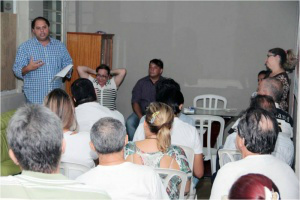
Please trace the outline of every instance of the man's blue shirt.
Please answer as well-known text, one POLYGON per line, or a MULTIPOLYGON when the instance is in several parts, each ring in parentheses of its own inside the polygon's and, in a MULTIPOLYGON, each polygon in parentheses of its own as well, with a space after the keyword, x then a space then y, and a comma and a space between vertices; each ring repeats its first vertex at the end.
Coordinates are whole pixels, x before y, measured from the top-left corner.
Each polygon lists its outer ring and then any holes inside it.
POLYGON ((62 80, 61 79, 51 82, 54 76, 65 67, 72 63, 72 60, 65 46, 59 41, 55 39, 51 38, 49 43, 44 47, 35 37, 20 45, 17 53, 15 62, 13 68, 15 75, 19 78, 24 80, 24 92, 27 99, 30 103, 35 103, 42 104, 45 96, 51 91, 56 88, 60 88, 62 84, 62 80), (22 68, 28 65, 31 57, 32 57, 34 61, 40 60, 45 64, 37 69, 29 72, 23 76, 22 73, 22 68))

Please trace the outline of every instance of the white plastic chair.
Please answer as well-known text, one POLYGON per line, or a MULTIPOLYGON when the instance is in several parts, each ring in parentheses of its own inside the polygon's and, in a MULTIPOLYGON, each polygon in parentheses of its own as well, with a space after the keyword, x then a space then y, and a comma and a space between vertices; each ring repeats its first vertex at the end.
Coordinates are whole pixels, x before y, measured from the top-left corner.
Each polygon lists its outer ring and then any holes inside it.
POLYGON ((227 163, 236 161, 242 159, 242 153, 241 155, 240 151, 236 150, 226 149, 219 149, 218 153, 219 157, 219 160, 220 168, 224 166, 227 163))
POLYGON ((177 170, 173 169, 157 168, 155 170, 158 174, 167 175, 164 179, 163 182, 163 184, 166 190, 167 190, 168 184, 172 177, 176 176, 180 177, 180 178, 182 181, 180 185, 180 188, 179 199, 184 199, 185 187, 186 187, 187 179, 187 174, 184 172, 177 170))
POLYGON ((201 108, 210 109, 225 109, 227 106, 227 99, 224 97, 218 95, 210 94, 207 94, 203 95, 199 95, 194 98, 193 102, 193 106, 196 107, 197 107, 197 102, 200 101, 200 106, 201 108), (220 106, 221 102, 223 102, 223 107, 220 106), (201 103, 202 100, 202 105, 201 103))
POLYGON ((225 122, 223 118, 218 116, 206 115, 190 115, 195 121, 197 129, 199 132, 201 139, 202 143, 203 141, 203 135, 207 133, 207 147, 203 147, 204 161, 210 160, 211 166, 211 170, 212 174, 216 172, 216 161, 217 149, 219 149, 222 145, 223 137, 225 122), (217 138, 216 142, 216 146, 215 148, 211 147, 211 133, 212 123, 215 122, 219 122, 220 124, 220 129, 217 138))
POLYGON ((59 166, 60 170, 60 173, 64 175, 70 179, 75 179, 82 174, 92 169, 84 165, 74 163, 62 162, 61 162, 59 166))
MULTIPOLYGON (((185 153, 188 160, 190 169, 191 169, 193 175, 193 171, 194 155, 194 150, 192 148, 184 146, 178 145, 179 146, 183 149, 185 153)), ((185 195, 185 199, 197 199, 196 189, 194 187, 192 183, 192 179, 191 181, 189 194, 185 195)))

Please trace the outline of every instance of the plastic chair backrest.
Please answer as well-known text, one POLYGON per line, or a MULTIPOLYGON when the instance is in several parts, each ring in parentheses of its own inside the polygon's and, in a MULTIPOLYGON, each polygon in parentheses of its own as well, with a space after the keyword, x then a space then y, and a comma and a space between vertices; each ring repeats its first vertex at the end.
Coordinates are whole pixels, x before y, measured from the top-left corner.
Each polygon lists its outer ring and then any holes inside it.
POLYGON ((219 149, 218 152, 219 157, 219 161, 220 167, 224 166, 226 163, 231 162, 232 162, 242 159, 242 155, 238 150, 224 149, 219 149))
MULTIPOLYGON (((193 175, 193 171, 194 155, 194 150, 192 148, 184 146, 178 145, 179 146, 183 149, 185 153, 188 160, 190 169, 191 169, 193 175)), ((191 181, 189 194, 188 194, 184 197, 187 199, 195 199, 196 192, 194 188, 194 186, 191 181)))
POLYGON ((184 199, 185 187, 186 187, 187 179, 187 174, 184 172, 178 170, 170 169, 160 168, 156 168, 155 171, 159 174, 166 175, 166 176, 163 181, 163 184, 166 190, 167 190, 168 184, 172 177, 177 176, 182 180, 180 187, 179 199, 184 199))
POLYGON ((61 162, 59 166, 60 170, 60 173, 64 175, 70 179, 75 179, 82 174, 90 170, 92 168, 87 167, 87 166, 75 163, 61 162))
MULTIPOLYGON (((217 146, 216 147, 217 149, 221 147, 222 145, 224 129, 225 125, 225 121, 222 117, 209 115, 189 115, 195 120, 196 126, 196 127, 200 127, 198 129, 203 142, 203 135, 206 131, 207 137, 207 147, 208 149, 212 148, 211 145, 211 133, 212 123, 215 122, 219 122, 220 124, 220 129, 217 138, 217 143, 216 141, 217 146)), ((207 151, 210 152, 209 150, 207 151)), ((209 154, 211 153, 207 153, 209 154)), ((208 156, 207 154, 206 156, 208 156)))
POLYGON ((194 98, 193 102, 193 106, 196 107, 197 107, 197 103, 198 101, 202 101, 202 105, 201 103, 200 105, 201 108, 210 109, 221 109, 219 108, 225 109, 227 106, 227 99, 224 97, 218 95, 210 94, 206 94, 204 95, 199 95, 194 98), (223 107, 218 106, 220 102, 223 102, 223 107))

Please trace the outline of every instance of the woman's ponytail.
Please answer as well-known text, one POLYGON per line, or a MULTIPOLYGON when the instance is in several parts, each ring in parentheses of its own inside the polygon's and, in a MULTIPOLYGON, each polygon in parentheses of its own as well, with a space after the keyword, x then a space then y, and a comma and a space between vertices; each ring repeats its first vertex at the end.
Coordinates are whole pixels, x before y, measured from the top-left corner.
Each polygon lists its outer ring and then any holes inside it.
POLYGON ((286 58, 286 62, 284 63, 283 67, 286 71, 291 72, 294 70, 298 60, 297 59, 292 49, 288 49, 290 50, 287 50, 286 54, 287 54, 286 58))

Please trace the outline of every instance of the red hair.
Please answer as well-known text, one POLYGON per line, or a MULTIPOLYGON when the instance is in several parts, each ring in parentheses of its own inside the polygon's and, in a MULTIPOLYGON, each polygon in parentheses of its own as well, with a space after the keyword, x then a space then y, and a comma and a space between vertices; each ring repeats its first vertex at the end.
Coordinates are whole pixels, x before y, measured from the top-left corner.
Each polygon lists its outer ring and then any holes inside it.
POLYGON ((277 192, 280 198, 279 190, 273 181, 267 177, 261 174, 248 174, 242 176, 238 179, 235 182, 232 186, 229 192, 228 199, 265 199, 265 192, 264 187, 266 187, 271 191, 277 192))

